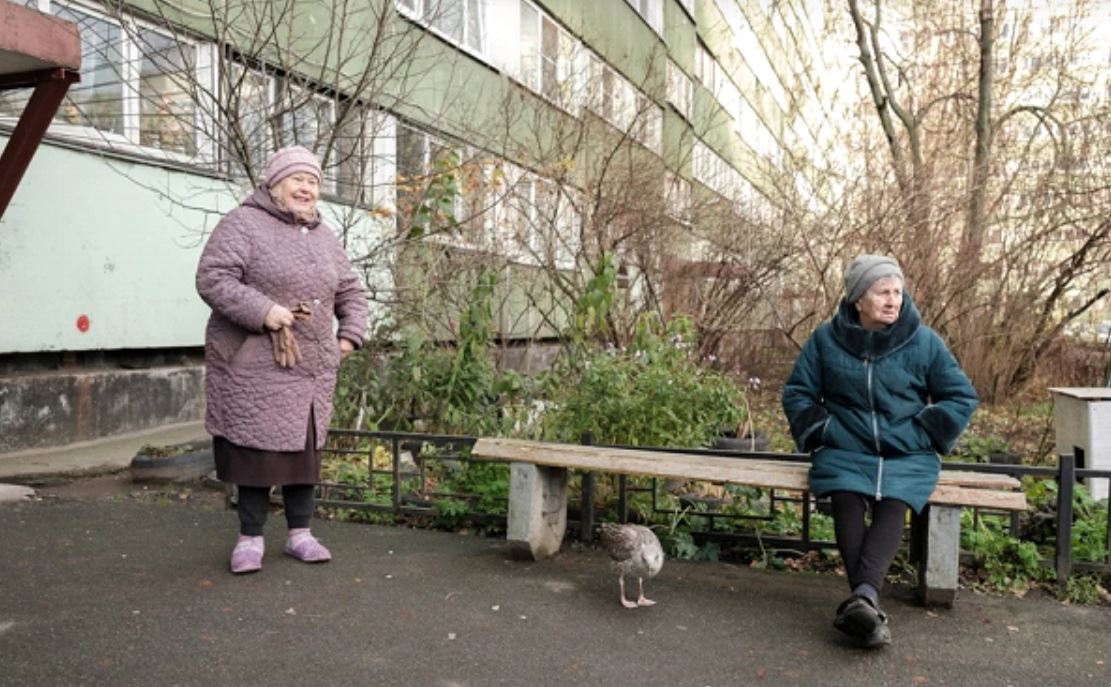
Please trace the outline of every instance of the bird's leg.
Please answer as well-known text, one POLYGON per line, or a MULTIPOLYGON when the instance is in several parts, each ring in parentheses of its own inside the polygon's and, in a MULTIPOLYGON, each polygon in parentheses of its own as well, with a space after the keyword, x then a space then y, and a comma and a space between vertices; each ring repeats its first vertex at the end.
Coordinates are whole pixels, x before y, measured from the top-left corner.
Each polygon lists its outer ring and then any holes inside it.
POLYGON ((643 578, 638 577, 638 598, 636 604, 638 606, 648 606, 655 605, 656 602, 645 597, 643 589, 643 578))
POLYGON ((625 597, 625 593, 624 574, 619 574, 619 585, 622 605, 626 608, 636 608, 639 603, 628 601, 625 597))

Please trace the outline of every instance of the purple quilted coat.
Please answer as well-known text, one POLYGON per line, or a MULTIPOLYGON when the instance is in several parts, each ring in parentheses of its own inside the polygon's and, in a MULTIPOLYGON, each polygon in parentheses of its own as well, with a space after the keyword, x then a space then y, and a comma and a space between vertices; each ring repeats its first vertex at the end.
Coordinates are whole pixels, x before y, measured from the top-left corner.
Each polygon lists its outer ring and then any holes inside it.
POLYGON ((290 214, 276 207, 266 189, 258 189, 219 222, 204 248, 196 274, 196 291, 212 309, 205 337, 207 431, 242 446, 271 451, 299 451, 305 448, 310 407, 314 410, 317 449, 323 446, 330 421, 340 355, 337 337, 342 337, 361 347, 366 329, 367 301, 360 278, 355 274, 340 242, 325 224, 295 225, 290 214), (280 367, 274 360, 270 337, 264 326, 265 316, 275 303, 291 308, 301 301, 309 304, 313 316, 292 325, 304 361, 291 368, 280 367))

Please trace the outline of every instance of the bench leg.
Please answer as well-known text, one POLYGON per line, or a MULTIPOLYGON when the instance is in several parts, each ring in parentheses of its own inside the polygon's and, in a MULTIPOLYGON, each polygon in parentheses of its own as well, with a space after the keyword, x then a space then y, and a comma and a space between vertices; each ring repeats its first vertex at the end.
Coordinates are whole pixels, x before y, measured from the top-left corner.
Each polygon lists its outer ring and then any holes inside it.
POLYGON ((912 527, 912 558, 916 561, 918 576, 918 597, 923 604, 951 607, 954 602, 958 585, 961 508, 953 506, 927 505, 922 514, 916 517, 912 527))
POLYGON ((514 557, 533 560, 549 557, 559 551, 565 533, 567 518, 566 506, 568 479, 568 471, 563 468, 538 466, 527 463, 511 463, 509 499, 507 525, 507 539, 514 557))

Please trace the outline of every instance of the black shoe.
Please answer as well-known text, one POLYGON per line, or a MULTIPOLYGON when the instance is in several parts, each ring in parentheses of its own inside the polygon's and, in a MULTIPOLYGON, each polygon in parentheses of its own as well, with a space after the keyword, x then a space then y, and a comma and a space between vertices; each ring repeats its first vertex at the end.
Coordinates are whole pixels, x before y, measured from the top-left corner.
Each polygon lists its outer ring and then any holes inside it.
POLYGON ((862 646, 866 648, 877 648, 891 644, 892 639, 890 630, 885 617, 881 617, 881 621, 869 635, 862 639, 862 646))
POLYGON ((833 625, 836 629, 857 639, 866 640, 885 622, 885 617, 873 603, 865 597, 853 595, 841 603, 837 610, 833 625))

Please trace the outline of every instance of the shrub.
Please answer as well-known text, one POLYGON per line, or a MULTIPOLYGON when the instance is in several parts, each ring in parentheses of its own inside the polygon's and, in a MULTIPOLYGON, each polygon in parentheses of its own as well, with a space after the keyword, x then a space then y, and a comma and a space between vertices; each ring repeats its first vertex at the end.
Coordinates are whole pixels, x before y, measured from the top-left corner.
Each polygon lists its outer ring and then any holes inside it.
POLYGON ((706 445, 724 429, 737 427, 744 418, 742 393, 734 383, 723 375, 700 365, 693 358, 695 339, 692 325, 686 318, 678 317, 665 324, 650 314, 638 319, 634 341, 627 349, 579 347, 566 354, 543 379, 542 386, 553 406, 545 415, 543 429, 546 439, 576 443, 585 432, 593 432, 595 443, 616 445, 694 447, 706 445))

